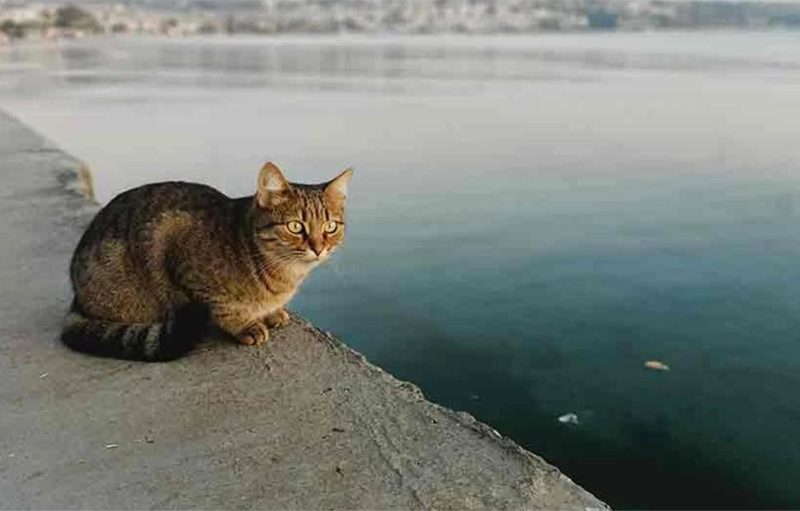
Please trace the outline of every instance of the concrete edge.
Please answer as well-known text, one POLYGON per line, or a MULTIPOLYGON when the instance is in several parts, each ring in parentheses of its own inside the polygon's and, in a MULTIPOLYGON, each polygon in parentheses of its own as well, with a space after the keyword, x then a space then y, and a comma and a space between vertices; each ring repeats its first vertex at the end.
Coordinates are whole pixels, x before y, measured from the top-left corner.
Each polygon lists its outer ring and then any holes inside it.
MULTIPOLYGON (((387 382, 400 392, 404 393, 415 399, 424 400, 430 406, 460 425, 477 433, 481 436, 498 445, 511 454, 521 456, 529 462, 538 466, 547 467, 560 478, 574 485, 597 501, 602 502, 599 498, 575 482, 551 463, 521 446, 509 437, 504 436, 495 429, 479 420, 468 412, 454 410, 429 400, 418 386, 411 382, 400 380, 382 368, 368 361, 364 355, 349 346, 331 332, 320 329, 303 317, 293 313, 294 319, 300 323, 303 328, 314 333, 319 340, 329 345, 332 349, 342 352, 353 362, 387 382)), ((606 505, 606 510, 611 507, 606 505)))
POLYGON ((95 195, 92 172, 86 163, 63 150, 52 140, 31 128, 16 116, 0 108, 0 114, 27 131, 36 134, 41 144, 36 146, 26 148, 24 152, 39 153, 49 153, 57 156, 59 160, 55 175, 62 187, 62 191, 76 199, 80 200, 84 204, 76 204, 78 211, 88 208, 95 209, 101 207, 95 195))

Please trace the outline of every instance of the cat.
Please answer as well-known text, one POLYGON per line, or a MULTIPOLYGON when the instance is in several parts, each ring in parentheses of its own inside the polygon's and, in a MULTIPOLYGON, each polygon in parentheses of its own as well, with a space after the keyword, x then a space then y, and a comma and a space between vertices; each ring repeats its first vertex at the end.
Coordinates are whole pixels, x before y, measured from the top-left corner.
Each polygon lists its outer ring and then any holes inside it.
POLYGON ((269 330, 287 324, 291 318, 284 308, 308 274, 342 245, 345 233, 345 205, 352 169, 348 169, 324 184, 290 184, 276 165, 270 162, 262 167, 254 196, 232 199, 208 185, 182 182, 151 183, 119 194, 97 213, 80 240, 70 263, 70 277, 75 298, 65 318, 61 338, 72 349, 102 356, 149 361, 173 360, 191 350, 211 322, 244 345, 257 345, 269 340, 269 330))

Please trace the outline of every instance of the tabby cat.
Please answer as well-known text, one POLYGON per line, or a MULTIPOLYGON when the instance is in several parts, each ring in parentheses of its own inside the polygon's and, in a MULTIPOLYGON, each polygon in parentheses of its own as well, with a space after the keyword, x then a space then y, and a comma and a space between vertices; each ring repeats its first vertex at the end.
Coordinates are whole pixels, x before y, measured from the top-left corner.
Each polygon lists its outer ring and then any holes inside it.
POLYGON ((267 342, 270 329, 287 324, 290 318, 284 307, 313 268, 326 259, 343 243, 345 227, 344 208, 352 170, 348 169, 326 184, 290 184, 276 165, 267 162, 260 171, 256 195, 233 199, 212 188, 201 184, 170 182, 146 185, 118 195, 97 214, 82 237, 71 260, 70 275, 75 296, 62 331, 62 341, 73 349, 103 356, 153 361, 170 360, 187 353, 204 333, 209 321, 247 346, 267 342))

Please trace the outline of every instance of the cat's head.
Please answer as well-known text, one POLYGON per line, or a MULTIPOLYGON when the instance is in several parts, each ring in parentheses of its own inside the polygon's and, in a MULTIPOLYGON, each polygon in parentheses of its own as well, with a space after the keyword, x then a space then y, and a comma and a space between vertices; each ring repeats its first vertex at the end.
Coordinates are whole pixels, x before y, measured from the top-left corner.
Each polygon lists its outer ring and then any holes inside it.
POLYGON ((276 262, 296 265, 315 266, 329 257, 344 242, 345 228, 345 206, 348 185, 352 176, 352 169, 347 169, 327 183, 315 184, 302 184, 290 183, 276 165, 270 162, 264 165, 259 174, 257 191, 254 197, 254 209, 253 225, 258 246, 276 262))

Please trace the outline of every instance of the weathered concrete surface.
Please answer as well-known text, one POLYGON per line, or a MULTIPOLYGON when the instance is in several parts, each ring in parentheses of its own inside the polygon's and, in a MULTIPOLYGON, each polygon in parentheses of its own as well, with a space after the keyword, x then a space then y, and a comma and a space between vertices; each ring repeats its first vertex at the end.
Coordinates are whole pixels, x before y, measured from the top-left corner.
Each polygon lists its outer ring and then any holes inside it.
POLYGON ((209 340, 186 359, 164 364, 135 363, 94 358, 69 351, 56 341, 60 320, 70 298, 65 267, 80 231, 96 208, 75 190, 77 162, 0 111, 0 286, 0 508, 600 508, 604 505, 540 459, 471 418, 428 402, 414 386, 394 379, 333 338, 298 319, 262 348, 241 347, 223 340, 209 340))

